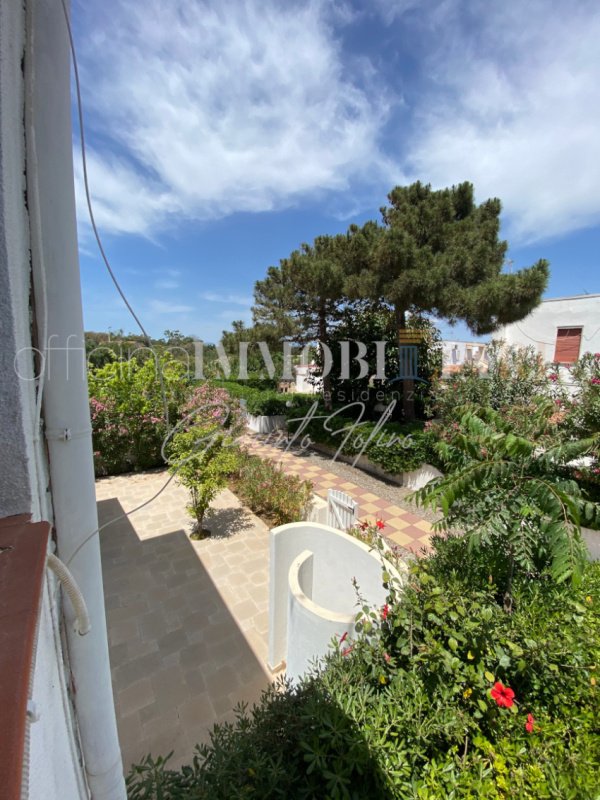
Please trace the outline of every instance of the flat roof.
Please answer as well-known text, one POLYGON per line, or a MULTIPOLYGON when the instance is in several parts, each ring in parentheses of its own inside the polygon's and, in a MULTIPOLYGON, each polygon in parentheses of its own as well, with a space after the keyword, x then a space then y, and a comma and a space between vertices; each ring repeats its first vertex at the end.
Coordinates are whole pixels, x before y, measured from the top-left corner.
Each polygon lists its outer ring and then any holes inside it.
POLYGON ((543 303, 554 302, 558 301, 571 300, 583 299, 600 298, 600 293, 592 293, 590 294, 586 294, 573 296, 569 296, 554 298, 550 298, 542 300, 543 303))

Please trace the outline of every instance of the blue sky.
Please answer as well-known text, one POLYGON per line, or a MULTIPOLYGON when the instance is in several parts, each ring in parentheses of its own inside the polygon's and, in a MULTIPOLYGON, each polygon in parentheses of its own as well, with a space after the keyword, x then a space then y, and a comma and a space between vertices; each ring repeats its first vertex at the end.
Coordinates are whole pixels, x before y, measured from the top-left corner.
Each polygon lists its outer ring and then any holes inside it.
MULTIPOLYGON (((193 0, 73 0, 72 19, 81 72, 91 190, 96 216, 109 257, 132 304, 152 336, 172 328, 214 342, 235 318, 249 322, 253 284, 274 263, 317 235, 345 231, 350 223, 376 218, 390 188, 419 179, 439 187, 471 179, 479 201, 495 195, 503 201, 503 231, 515 270, 544 257, 552 262, 548 297, 600 291, 600 5, 582 0, 506 0, 500 4, 482 0, 254 0, 221 2, 193 0)), ((98 258, 83 201, 78 136, 74 152, 85 323, 88 330, 136 330, 98 258)), ((464 327, 441 327, 448 338, 470 336, 464 327)))

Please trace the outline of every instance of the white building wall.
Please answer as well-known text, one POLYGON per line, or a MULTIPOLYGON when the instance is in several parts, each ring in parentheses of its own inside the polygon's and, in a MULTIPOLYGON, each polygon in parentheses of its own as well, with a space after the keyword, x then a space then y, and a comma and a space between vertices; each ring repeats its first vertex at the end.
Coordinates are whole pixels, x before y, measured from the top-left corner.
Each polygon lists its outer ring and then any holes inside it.
POLYGON ((573 327, 582 329, 580 356, 590 352, 600 352, 600 294, 595 294, 545 300, 527 317, 522 321, 505 326, 493 335, 495 340, 503 340, 509 345, 522 347, 533 346, 543 357, 545 362, 550 363, 554 360, 557 332, 558 328, 573 327))
POLYGON ((67 688, 68 678, 62 656, 59 625, 60 612, 57 601, 56 581, 53 576, 47 573, 42 598, 34 673, 32 697, 39 718, 30 724, 30 763, 28 779, 29 787, 28 797, 32 800, 80 800, 89 797, 81 764, 81 755, 73 718, 71 702, 67 688))

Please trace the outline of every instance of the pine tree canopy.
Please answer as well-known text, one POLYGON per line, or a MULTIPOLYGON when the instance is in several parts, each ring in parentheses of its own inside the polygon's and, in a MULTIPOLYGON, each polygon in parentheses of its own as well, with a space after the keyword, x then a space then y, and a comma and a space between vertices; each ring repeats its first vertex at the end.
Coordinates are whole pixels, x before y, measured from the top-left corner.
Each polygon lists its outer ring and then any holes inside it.
POLYGON ((548 263, 542 259, 532 266, 512 274, 502 273, 508 244, 499 238, 501 204, 498 199, 490 199, 479 205, 475 204, 472 184, 465 182, 447 189, 437 190, 418 182, 406 187, 396 187, 388 196, 389 206, 382 208, 382 224, 369 222, 361 228, 352 225, 348 234, 348 277, 345 288, 351 297, 383 299, 401 312, 414 308, 451 321, 464 320, 476 335, 488 333, 507 323, 522 319, 539 303, 548 280, 548 263))

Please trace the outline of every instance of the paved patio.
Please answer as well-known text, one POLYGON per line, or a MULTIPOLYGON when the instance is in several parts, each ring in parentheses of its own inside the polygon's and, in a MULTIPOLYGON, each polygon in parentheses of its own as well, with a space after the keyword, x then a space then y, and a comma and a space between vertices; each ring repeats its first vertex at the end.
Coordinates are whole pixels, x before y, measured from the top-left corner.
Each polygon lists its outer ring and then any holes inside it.
MULTIPOLYGON (((126 771, 148 753, 165 755, 173 750, 172 766, 190 762, 195 744, 205 739, 214 722, 233 718, 232 708, 240 701, 253 703, 272 679, 266 667, 268 622, 268 531, 263 522, 242 507, 236 497, 227 490, 220 494, 206 523, 214 537, 196 543, 188 538, 191 520, 185 511, 187 492, 173 481, 158 500, 130 517, 118 519, 100 533, 111 664, 118 728, 126 771)), ((168 478, 166 471, 102 479, 96 483, 100 525, 114 519, 151 497, 168 478)))

